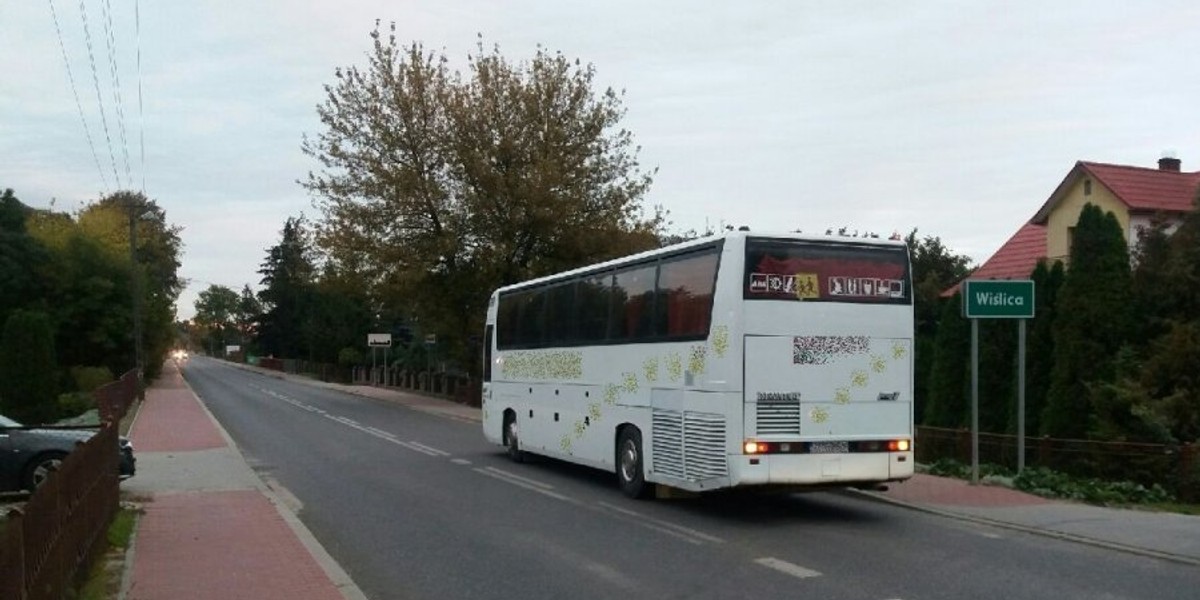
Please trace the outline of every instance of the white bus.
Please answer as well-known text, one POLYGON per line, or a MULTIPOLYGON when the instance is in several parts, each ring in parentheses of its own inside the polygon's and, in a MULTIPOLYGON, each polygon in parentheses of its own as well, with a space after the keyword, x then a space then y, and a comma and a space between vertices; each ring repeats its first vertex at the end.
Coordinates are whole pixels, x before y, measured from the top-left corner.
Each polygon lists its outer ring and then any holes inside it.
POLYGON ((504 446, 515 461, 533 453, 615 472, 621 489, 632 497, 645 497, 656 484, 697 492, 744 486, 785 487, 866 487, 909 478, 913 473, 913 298, 907 247, 893 240, 735 233, 704 238, 506 287, 492 293, 486 318, 482 423, 486 439, 504 446))

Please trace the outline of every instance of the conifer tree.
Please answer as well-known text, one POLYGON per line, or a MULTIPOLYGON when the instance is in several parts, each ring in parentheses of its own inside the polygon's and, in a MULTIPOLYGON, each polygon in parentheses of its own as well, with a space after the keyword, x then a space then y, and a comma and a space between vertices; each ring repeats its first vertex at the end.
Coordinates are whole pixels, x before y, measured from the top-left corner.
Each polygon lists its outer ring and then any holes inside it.
POLYGON ((39 424, 51 421, 57 416, 58 370, 54 349, 54 335, 53 326, 48 315, 39 311, 16 310, 5 321, 0 339, 0 407, 6 415, 28 424, 39 424))
MULTIPOLYGON (((1040 261, 1030 277, 1034 281, 1035 307, 1034 318, 1027 324, 1026 357, 1026 384, 1025 388, 1026 408, 1026 433, 1036 435, 1040 430, 1041 414, 1044 409, 1050 384, 1054 358, 1053 327, 1058 292, 1062 285, 1065 275, 1062 261, 1055 261, 1051 267, 1044 261, 1040 261)), ((1016 407, 1014 402, 1010 416, 1009 431, 1015 433, 1018 429, 1016 407)))
POLYGON ((938 324, 929 387, 929 400, 925 410, 924 423, 937 427, 959 427, 967 422, 967 403, 969 396, 969 360, 970 344, 969 323, 961 314, 962 295, 956 293, 952 299, 944 304, 938 324))
POLYGON ((1074 231, 1067 272, 1058 297, 1053 329, 1054 347, 1054 364, 1051 375, 1051 384, 1041 424, 1041 433, 1062 438, 1082 438, 1087 436, 1093 411, 1091 395, 1097 384, 1113 381, 1115 356, 1129 336, 1132 293, 1128 252, 1121 228, 1115 216, 1090 203, 1083 208, 1074 231))

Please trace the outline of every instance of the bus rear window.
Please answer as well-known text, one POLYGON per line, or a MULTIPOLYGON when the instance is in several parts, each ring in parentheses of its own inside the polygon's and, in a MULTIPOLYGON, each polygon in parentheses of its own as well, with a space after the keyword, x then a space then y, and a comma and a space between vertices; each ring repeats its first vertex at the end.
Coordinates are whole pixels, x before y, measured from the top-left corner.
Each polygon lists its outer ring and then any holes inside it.
POLYGON ((819 243, 783 240, 750 239, 747 243, 744 298, 748 300, 778 300, 892 304, 908 304, 912 301, 907 252, 903 247, 819 243))

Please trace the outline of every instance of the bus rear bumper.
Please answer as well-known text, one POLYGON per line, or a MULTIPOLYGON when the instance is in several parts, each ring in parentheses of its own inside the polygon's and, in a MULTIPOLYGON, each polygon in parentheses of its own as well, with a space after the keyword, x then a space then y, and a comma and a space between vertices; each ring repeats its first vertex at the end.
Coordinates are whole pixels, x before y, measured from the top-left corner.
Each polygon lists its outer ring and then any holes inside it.
POLYGON ((784 485, 789 484, 822 486, 871 482, 897 481, 910 478, 914 471, 914 459, 911 452, 881 452, 819 455, 806 454, 752 455, 735 455, 730 457, 732 482, 733 486, 746 485, 784 485))

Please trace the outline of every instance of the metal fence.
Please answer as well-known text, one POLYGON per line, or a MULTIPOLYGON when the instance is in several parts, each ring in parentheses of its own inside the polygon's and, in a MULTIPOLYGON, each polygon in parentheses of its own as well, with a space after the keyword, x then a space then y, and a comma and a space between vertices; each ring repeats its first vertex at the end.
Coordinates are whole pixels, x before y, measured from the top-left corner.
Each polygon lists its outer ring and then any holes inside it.
POLYGON ((86 568, 105 547, 105 535, 119 506, 119 443, 118 424, 141 390, 137 372, 131 371, 118 380, 100 388, 94 394, 104 422, 98 433, 76 447, 30 497, 22 508, 10 510, 0 532, 0 600, 46 600, 62 598, 86 568))
MULTIPOLYGON (((1025 465, 1043 467, 1072 475, 1117 481, 1125 480, 1149 486, 1157 483, 1185 501, 1200 501, 1200 446, 1193 444, 1172 445, 1064 439, 1026 436, 1025 465)), ((918 426, 915 445, 918 462, 927 464, 942 459, 952 459, 965 463, 971 460, 971 437, 969 429, 952 429, 918 426)), ((1016 435, 981 433, 979 437, 979 459, 981 463, 999 465, 1015 470, 1018 456, 1016 435)))
POLYGON ((356 367, 353 372, 353 383, 361 385, 371 385, 392 388, 443 397, 466 405, 479 407, 481 403, 481 390, 479 382, 465 375, 434 371, 416 371, 390 367, 356 367))

